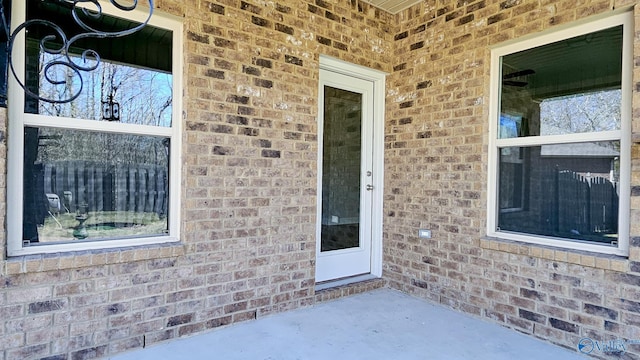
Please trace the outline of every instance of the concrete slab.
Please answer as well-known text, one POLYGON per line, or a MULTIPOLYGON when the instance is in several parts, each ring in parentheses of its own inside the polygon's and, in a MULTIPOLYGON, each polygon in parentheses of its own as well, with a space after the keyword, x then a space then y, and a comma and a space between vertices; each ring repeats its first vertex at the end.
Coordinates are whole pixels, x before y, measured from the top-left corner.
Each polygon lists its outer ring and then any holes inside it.
POLYGON ((206 360, 216 359, 233 360, 261 359, 286 360, 342 359, 367 360, 415 359, 444 360, 467 359, 482 360, 585 359, 578 354, 488 322, 473 318, 390 289, 382 289, 315 305, 311 307, 274 315, 253 321, 234 325, 199 335, 149 347, 112 357, 113 360, 171 360, 175 359, 206 360))

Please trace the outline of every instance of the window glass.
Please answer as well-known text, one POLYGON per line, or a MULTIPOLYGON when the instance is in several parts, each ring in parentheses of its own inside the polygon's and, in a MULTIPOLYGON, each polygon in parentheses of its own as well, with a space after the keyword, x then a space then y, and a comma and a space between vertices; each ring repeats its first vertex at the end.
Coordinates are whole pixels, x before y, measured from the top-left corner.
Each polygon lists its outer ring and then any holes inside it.
POLYGON ((493 59, 499 64, 496 111, 494 147, 491 151, 496 160, 491 166, 491 194, 488 233, 510 239, 550 245, 620 254, 625 251, 618 244, 629 244, 625 215, 628 211, 627 194, 629 161, 628 134, 622 130, 628 125, 630 110, 624 111, 626 86, 623 89, 623 40, 628 19, 626 14, 604 19, 594 24, 599 30, 587 33, 589 27, 583 25, 517 44, 505 45, 493 59), (527 44, 544 44, 527 48, 527 44), (607 245, 609 249, 592 245, 607 245))
POLYGON ((173 38, 181 39, 182 23, 154 12, 149 24, 143 25, 128 18, 144 21, 150 14, 149 9, 132 4, 129 9, 107 4, 103 7, 113 15, 96 12, 96 2, 27 0, 13 3, 12 17, 22 26, 12 50, 16 79, 25 88, 10 86, 8 109, 13 126, 9 128, 7 187, 16 191, 7 193, 8 203, 15 204, 7 213, 8 256, 174 242, 179 240, 179 161, 178 130, 173 114, 180 112, 181 98, 174 99, 175 88, 180 86, 181 63, 176 53, 182 45, 173 38), (113 38, 92 33, 91 29, 113 34, 126 30, 132 30, 113 38))
POLYGON ((168 227, 167 217, 169 172, 169 139, 165 138, 139 135, 99 133, 67 129, 25 127, 23 234, 23 238, 30 245, 72 241, 129 238, 138 236, 165 235, 168 227))
POLYGON ((620 89, 598 91, 587 93, 577 94, 542 100, 540 104, 541 135, 558 135, 619 130, 621 123, 621 99, 622 93, 620 89))
POLYGON ((526 192, 525 188, 527 181, 527 176, 525 164, 526 148, 511 147, 500 149, 500 170, 499 179, 500 179, 499 198, 500 212, 521 210, 524 208, 526 192))
MULTIPOLYGON (((49 26, 35 24, 27 27, 26 50, 26 72, 25 83, 30 91, 38 96, 59 102, 79 95, 74 101, 62 103, 50 103, 27 97, 25 103, 25 112, 44 115, 70 117, 79 119, 120 121, 124 123, 170 127, 172 110, 172 80, 171 70, 172 32, 149 25, 134 34, 116 38, 99 38, 95 37, 82 38, 72 43, 69 49, 70 61, 83 68, 99 67, 92 71, 76 71, 63 63, 69 63, 67 57, 56 52, 62 45, 59 35, 49 26), (100 62, 96 61, 92 51, 100 55, 100 62), (54 35, 51 40, 42 42, 45 36, 54 35)), ((46 2, 30 0, 27 7, 27 18, 50 20, 60 25, 68 38, 86 31, 76 24, 71 17, 71 7, 59 3, 51 4, 46 2), (68 18, 63 22, 55 19, 60 18, 68 18)), ((99 18, 84 15, 82 11, 75 10, 83 22, 96 29, 107 32, 111 32, 134 28, 140 24, 102 14, 99 18)))
POLYGON ((502 148, 500 153, 499 202, 498 226, 500 231, 509 231, 603 243, 612 243, 618 240, 619 166, 619 141, 560 144, 526 147, 512 147, 502 148))
POLYGON ((621 105, 622 25, 508 55, 501 57, 502 64, 500 107, 499 138, 509 138, 531 136, 560 135, 618 130, 621 128, 621 105))

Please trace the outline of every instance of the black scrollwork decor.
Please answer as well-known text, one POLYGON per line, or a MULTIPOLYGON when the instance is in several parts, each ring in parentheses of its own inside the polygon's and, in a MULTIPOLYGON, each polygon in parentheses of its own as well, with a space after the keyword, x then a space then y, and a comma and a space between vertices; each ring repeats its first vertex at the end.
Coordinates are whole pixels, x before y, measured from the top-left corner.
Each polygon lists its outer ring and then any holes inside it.
MULTIPOLYGON (((5 2, 0 0, 0 15, 2 24, 7 40, 7 66, 13 76, 24 91, 26 95, 44 102, 55 103, 67 103, 73 101, 82 93, 83 85, 82 73, 95 70, 99 67, 101 59, 98 52, 89 48, 74 58, 70 50, 81 40, 88 39, 103 39, 127 36, 142 30, 148 23, 153 13, 154 0, 147 0, 149 6, 148 15, 145 21, 130 28, 117 31, 103 31, 88 24, 87 19, 99 20, 103 15, 103 7, 100 0, 41 0, 69 10, 75 23, 84 31, 69 37, 65 32, 63 27, 49 20, 41 19, 28 19, 11 31, 8 19, 5 13, 5 2), (73 91, 61 99, 54 99, 43 97, 32 91, 25 85, 25 81, 18 75, 14 66, 12 52, 16 39, 21 32, 27 32, 29 28, 38 26, 49 28, 48 34, 39 39, 39 48, 41 53, 51 55, 45 64, 40 64, 41 79, 55 86, 66 86, 73 82, 80 85, 75 87, 73 91), (60 69, 68 70, 62 73, 71 74, 61 78, 54 74, 61 74, 60 69)), ((130 5, 123 5, 120 0, 109 0, 110 4, 119 10, 125 12, 134 11, 138 6, 138 0, 129 1, 130 5)), ((6 84, 3 84, 4 88, 6 93, 6 84)))

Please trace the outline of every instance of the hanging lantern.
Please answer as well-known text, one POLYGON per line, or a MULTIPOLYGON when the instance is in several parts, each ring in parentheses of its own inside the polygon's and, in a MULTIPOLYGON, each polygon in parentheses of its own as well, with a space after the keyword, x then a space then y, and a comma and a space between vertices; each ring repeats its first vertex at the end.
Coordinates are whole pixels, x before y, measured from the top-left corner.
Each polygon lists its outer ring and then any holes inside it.
POLYGON ((112 121, 120 121, 120 116, 119 103, 113 101, 113 95, 108 95, 108 101, 102 101, 102 116, 103 120, 112 121))

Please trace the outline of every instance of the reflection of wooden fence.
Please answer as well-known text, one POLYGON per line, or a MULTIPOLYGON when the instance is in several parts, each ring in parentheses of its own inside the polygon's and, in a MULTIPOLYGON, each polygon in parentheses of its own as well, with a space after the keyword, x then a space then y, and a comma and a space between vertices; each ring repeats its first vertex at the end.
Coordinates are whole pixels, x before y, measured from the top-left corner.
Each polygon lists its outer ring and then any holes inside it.
POLYGON ((618 197, 616 184, 600 177, 586 178, 574 172, 568 171, 556 171, 554 190, 556 192, 554 208, 553 224, 556 230, 565 231, 569 230, 583 234, 614 232, 617 230, 618 212, 618 197))
POLYGON ((168 189, 168 180, 166 167, 151 165, 111 165, 93 162, 69 161, 47 163, 41 168, 44 186, 44 192, 48 194, 57 194, 62 204, 67 207, 69 211, 74 212, 82 205, 87 205, 87 211, 117 211, 154 212, 160 215, 167 215, 168 189))

